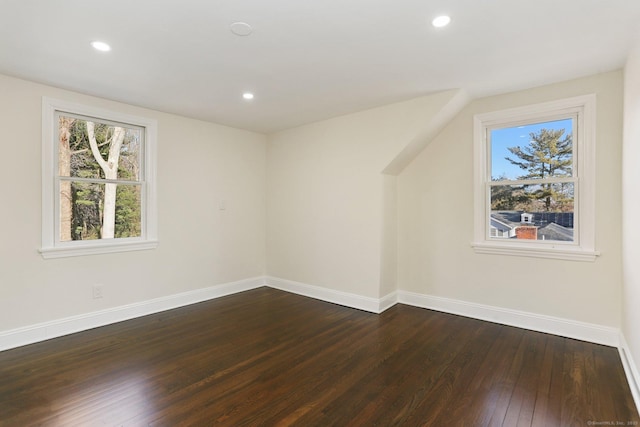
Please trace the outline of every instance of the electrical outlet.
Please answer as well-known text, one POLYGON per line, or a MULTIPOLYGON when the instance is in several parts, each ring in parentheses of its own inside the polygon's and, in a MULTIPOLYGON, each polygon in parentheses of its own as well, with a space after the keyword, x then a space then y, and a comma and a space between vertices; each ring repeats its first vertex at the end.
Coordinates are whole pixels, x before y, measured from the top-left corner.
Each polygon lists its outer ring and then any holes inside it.
POLYGON ((93 299, 99 299, 103 298, 103 285, 97 284, 99 285, 93 285, 92 290, 93 299))

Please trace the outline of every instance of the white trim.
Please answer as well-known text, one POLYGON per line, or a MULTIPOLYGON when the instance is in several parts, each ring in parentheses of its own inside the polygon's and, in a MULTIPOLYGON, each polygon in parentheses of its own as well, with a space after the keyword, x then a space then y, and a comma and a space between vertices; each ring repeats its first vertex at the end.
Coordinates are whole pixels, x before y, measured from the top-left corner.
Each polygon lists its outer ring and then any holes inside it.
POLYGON ((398 303, 398 296, 397 291, 395 291, 379 299, 379 305, 378 303, 379 310, 377 313, 379 314, 387 310, 392 307, 398 303))
POLYGON ((617 329, 609 327, 543 315, 404 291, 393 292, 379 299, 371 298, 273 277, 256 277, 141 302, 15 329, 0 333, 0 351, 6 350, 58 337, 189 305, 265 286, 378 314, 399 303, 413 306, 492 322, 610 346, 618 348, 623 367, 636 407, 640 409, 640 375, 623 334, 617 329))
POLYGON ((640 412, 640 372, 634 362, 634 359, 632 358, 630 349, 623 333, 621 331, 620 336, 620 343, 619 350, 620 356, 630 389, 638 411, 640 412))
POLYGON ((118 252, 125 251, 154 249, 158 246, 157 219, 156 170, 157 120, 132 115, 42 96, 42 246, 39 250, 44 259, 118 252), (58 144, 55 137, 57 128, 54 117, 57 111, 88 116, 143 127, 145 131, 143 177, 142 236, 138 238, 96 240, 89 242, 57 242, 56 229, 59 215, 55 179, 57 168, 58 144))
POLYGON ((108 245, 100 244, 90 245, 92 244, 80 245, 76 247, 48 248, 41 248, 39 251, 44 259, 64 258, 65 257, 91 255, 123 252, 154 249, 159 245, 157 240, 151 241, 137 240, 129 242, 121 242, 119 240, 108 245))
POLYGON ((563 260, 593 262, 601 253, 597 251, 588 251, 578 250, 574 247, 568 250, 559 246, 558 248, 550 247, 535 247, 536 243, 532 243, 528 246, 514 244, 510 244, 498 242, 475 242, 471 244, 476 253, 513 256, 525 256, 530 257, 563 260))
POLYGON ((533 313, 474 303, 442 297, 432 296, 404 291, 398 291, 398 302, 410 305, 487 321, 521 328, 615 347, 619 347, 619 330, 615 328, 533 313))
POLYGON ((596 94, 581 96, 504 110, 474 115, 474 238, 472 246, 476 253, 558 259, 574 261, 594 261, 600 254, 595 248, 595 146, 596 124, 596 94), (489 189, 486 183, 489 178, 488 163, 489 153, 487 143, 486 129, 493 126, 510 125, 548 120, 571 113, 578 115, 575 125, 577 136, 573 147, 575 165, 574 172, 576 181, 575 210, 575 242, 570 244, 534 242, 525 243, 508 240, 497 242, 488 235, 490 210, 488 205, 489 189))
MULTIPOLYGON (((361 310, 378 314, 399 303, 527 329, 620 348, 620 334, 618 329, 566 319, 446 298, 403 291, 393 292, 379 299, 358 295, 273 277, 257 277, 141 302, 43 323, 7 331, 0 333, 0 351, 65 335, 126 320, 265 286, 361 310)), ((637 369, 633 375, 638 378, 637 369)))
POLYGON ((261 287, 265 285, 264 277, 257 277, 213 286, 208 288, 200 289, 141 302, 80 315, 65 318, 21 328, 0 332, 0 351, 38 342, 94 328, 160 312, 261 287))
POLYGON ((397 301, 395 292, 389 294, 379 299, 344 292, 326 288, 274 277, 266 276, 266 282, 267 286, 277 289, 345 306, 378 314, 393 306, 397 301))
POLYGON ((256 277, 155 299, 38 324, 8 331, 0 332, 0 351, 5 350, 144 316, 266 286, 276 289, 378 314, 399 303, 457 315, 586 341, 618 348, 623 367, 636 405, 640 408, 640 377, 631 357, 631 353, 624 337, 618 329, 588 323, 514 310, 404 291, 392 292, 379 299, 367 297, 273 277, 256 277))
POLYGON ((640 409, 640 378, 624 336, 617 329, 588 323, 445 298, 403 291, 392 292, 379 299, 357 295, 273 277, 256 277, 127 305, 10 330, 0 333, 0 351, 35 343, 58 337, 189 305, 265 286, 296 294, 378 314, 399 303, 467 317, 586 341, 618 348, 623 366, 636 406, 640 409))

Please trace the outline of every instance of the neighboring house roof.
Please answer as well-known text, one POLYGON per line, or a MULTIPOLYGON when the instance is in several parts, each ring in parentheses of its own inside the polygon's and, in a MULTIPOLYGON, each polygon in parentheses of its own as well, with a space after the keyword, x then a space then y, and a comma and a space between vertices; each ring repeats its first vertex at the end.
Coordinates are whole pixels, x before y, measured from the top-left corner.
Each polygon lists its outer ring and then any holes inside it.
POLYGON ((513 227, 520 225, 521 215, 522 211, 500 211, 498 212, 491 212, 491 218, 493 219, 509 225, 513 227))
POLYGON ((502 232, 509 231, 513 229, 515 225, 509 224, 505 222, 499 220, 492 215, 490 223, 491 227, 493 227, 502 232))
MULTIPOLYGON (((573 212, 533 212, 533 225, 538 226, 538 240, 573 241, 573 212)), ((503 232, 517 227, 521 225, 521 217, 522 211, 499 211, 491 213, 491 218, 490 225, 503 232)))
POLYGON ((573 230, 562 226, 555 223, 551 223, 538 229, 538 239, 562 241, 573 241, 573 230))

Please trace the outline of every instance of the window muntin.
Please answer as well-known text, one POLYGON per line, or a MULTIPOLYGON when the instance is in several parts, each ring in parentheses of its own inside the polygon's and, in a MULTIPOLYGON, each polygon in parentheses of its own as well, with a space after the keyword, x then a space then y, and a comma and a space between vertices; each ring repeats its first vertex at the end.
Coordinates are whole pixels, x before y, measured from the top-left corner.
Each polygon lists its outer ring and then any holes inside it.
POLYGON ((157 247, 155 185, 155 155, 154 150, 157 125, 155 120, 117 113, 43 97, 43 243, 40 251, 45 258, 148 249, 157 247))

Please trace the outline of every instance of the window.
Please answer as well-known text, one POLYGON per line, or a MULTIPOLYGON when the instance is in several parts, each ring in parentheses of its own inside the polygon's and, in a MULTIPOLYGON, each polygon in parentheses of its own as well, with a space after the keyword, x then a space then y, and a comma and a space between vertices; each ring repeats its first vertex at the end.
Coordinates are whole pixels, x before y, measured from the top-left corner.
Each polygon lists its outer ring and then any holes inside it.
POLYGON ((50 258, 149 249, 157 247, 155 188, 155 142, 157 125, 154 120, 117 113, 43 97, 43 197, 42 254, 44 258, 50 258))
POLYGON ((474 120, 475 193, 474 202, 475 225, 473 246, 476 252, 586 261, 593 261, 598 254, 594 249, 595 95, 590 95, 525 107, 477 115, 474 120))

